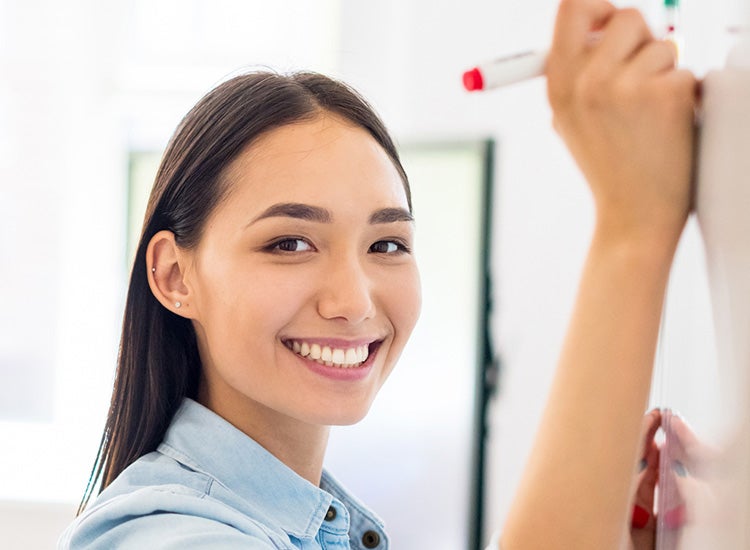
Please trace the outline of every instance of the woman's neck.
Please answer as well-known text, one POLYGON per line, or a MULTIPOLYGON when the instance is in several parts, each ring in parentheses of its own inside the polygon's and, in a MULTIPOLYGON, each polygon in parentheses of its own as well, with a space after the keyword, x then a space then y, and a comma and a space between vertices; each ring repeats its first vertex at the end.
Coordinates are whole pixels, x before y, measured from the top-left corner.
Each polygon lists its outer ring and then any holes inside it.
POLYGON ((307 423, 285 415, 240 395, 235 399, 228 399, 224 396, 220 401, 212 399, 208 391, 203 391, 204 385, 199 393, 198 401, 250 437, 299 475, 313 484, 319 486, 322 473, 323 463, 330 430, 329 426, 324 426, 307 423))

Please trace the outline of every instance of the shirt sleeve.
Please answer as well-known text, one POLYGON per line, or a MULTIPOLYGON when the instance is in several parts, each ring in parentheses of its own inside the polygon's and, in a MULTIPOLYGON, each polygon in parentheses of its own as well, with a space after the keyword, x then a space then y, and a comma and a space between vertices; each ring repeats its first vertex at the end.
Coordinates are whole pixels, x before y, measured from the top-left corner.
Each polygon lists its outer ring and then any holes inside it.
POLYGON ((276 533, 219 502, 193 495, 159 491, 149 491, 145 493, 124 495, 110 500, 85 513, 74 522, 58 541, 58 550, 195 550, 208 548, 219 550, 241 549, 256 550, 273 550, 293 548, 282 534, 276 533))

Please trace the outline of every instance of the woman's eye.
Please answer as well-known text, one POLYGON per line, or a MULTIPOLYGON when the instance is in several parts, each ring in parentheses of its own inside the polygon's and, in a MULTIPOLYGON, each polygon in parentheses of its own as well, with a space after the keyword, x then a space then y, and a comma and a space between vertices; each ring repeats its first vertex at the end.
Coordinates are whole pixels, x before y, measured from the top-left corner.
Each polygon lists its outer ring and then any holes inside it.
POLYGON ((408 252, 406 246, 400 243, 395 241, 384 240, 373 243, 370 248, 370 252, 374 253, 385 254, 391 254, 403 252, 408 252))
POLYGON ((287 238, 274 243, 271 247, 272 251, 291 252, 303 252, 313 250, 312 246, 305 240, 297 238, 287 238))

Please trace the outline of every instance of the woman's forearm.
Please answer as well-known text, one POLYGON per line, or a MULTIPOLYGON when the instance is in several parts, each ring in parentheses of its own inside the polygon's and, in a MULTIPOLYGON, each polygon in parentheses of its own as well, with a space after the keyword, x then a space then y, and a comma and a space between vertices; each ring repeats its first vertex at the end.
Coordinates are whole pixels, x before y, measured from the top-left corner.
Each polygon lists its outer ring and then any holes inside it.
POLYGON ((633 474, 641 441, 641 418, 647 403, 663 300, 673 255, 689 211, 694 109, 697 101, 695 76, 677 68, 674 46, 654 37, 642 15, 633 9, 618 9, 605 0, 561 0, 546 69, 548 91, 555 126, 588 182, 596 208, 597 222, 550 396, 529 461, 503 533, 503 550, 618 550, 626 532, 633 474), (594 30, 598 35, 595 44, 586 38, 594 30))
POLYGON ((527 468, 503 533, 503 550, 552 549, 600 550, 617 549, 626 533, 631 484, 640 444, 642 415, 647 403, 663 300, 675 244, 669 240, 652 242, 617 235, 605 228, 597 228, 583 271, 578 295, 549 398, 527 468))

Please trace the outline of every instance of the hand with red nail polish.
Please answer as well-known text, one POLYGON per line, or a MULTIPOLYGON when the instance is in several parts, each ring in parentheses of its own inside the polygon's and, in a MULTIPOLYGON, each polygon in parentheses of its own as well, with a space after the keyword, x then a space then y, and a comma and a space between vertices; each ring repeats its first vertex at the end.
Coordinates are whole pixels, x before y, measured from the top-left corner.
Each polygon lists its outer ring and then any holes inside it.
POLYGON ((655 550, 656 524, 654 513, 655 491, 657 485, 659 473, 659 456, 660 452, 655 440, 655 436, 661 424, 661 414, 658 409, 654 409, 644 416, 642 429, 643 443, 641 457, 636 467, 635 492, 633 499, 632 513, 630 519, 631 550, 655 550))

